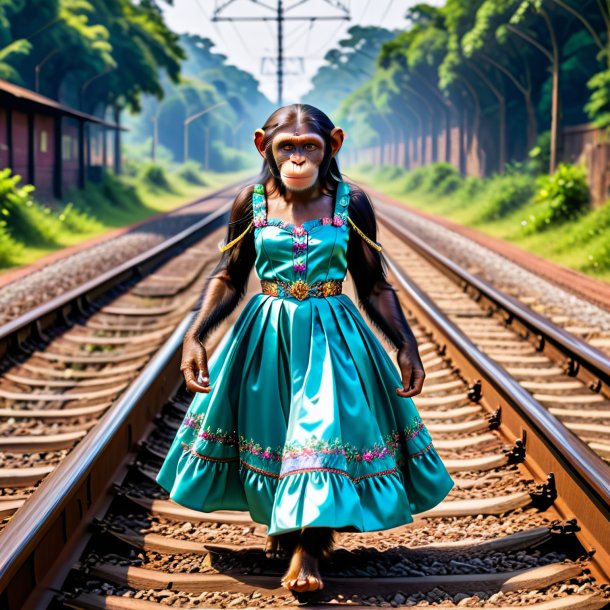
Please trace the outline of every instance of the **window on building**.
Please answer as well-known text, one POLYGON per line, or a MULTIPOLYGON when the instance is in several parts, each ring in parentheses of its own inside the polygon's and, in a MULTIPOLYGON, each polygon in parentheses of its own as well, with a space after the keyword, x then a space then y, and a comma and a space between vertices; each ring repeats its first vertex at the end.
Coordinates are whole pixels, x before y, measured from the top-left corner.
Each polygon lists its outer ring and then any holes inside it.
POLYGON ((71 153, 72 149, 71 142, 72 138, 68 135, 62 135, 62 160, 67 161, 72 159, 71 153))
POLYGON ((43 153, 47 153, 48 151, 48 132, 44 130, 40 132, 40 146, 39 150, 43 153))

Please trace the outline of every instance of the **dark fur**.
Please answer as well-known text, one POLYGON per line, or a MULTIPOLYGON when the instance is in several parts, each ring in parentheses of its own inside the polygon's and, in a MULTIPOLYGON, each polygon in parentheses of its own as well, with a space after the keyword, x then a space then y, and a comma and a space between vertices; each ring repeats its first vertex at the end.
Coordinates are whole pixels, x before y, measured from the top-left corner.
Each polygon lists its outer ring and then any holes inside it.
POLYGON ((306 552, 310 555, 317 558, 327 557, 333 549, 335 541, 334 534, 334 530, 330 528, 313 527, 311 528, 302 528, 298 545, 306 552))

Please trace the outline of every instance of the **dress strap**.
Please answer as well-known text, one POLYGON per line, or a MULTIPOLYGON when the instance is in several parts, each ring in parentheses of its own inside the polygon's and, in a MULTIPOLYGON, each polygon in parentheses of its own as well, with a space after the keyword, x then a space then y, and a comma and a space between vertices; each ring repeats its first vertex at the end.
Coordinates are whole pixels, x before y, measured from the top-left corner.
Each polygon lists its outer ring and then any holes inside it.
POLYGON ((264 184, 255 184, 254 187, 252 198, 253 222, 255 227, 261 227, 267 225, 267 210, 264 184))
POLYGON ((254 226, 264 226, 266 223, 266 205, 264 192, 264 186, 261 184, 255 184, 253 190, 252 201, 253 215, 253 219, 241 234, 223 246, 219 246, 219 251, 224 252, 232 247, 242 239, 250 230, 254 226))

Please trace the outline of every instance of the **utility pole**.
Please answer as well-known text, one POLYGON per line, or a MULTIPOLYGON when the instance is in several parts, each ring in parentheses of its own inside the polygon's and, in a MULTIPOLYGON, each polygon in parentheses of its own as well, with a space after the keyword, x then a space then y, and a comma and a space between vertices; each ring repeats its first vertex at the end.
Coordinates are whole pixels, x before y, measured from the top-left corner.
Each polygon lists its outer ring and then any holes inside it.
POLYGON ((201 117, 215 109, 224 105, 228 103, 227 101, 223 101, 216 104, 208 108, 196 113, 186 117, 184 121, 183 127, 184 131, 183 142, 184 146, 183 159, 184 164, 188 159, 188 128, 191 123, 195 120, 201 117))
POLYGON ((301 0, 286 9, 283 5, 283 0, 277 0, 277 9, 254 0, 248 0, 258 6, 275 12, 275 16, 231 16, 227 17, 220 14, 236 0, 217 0, 212 19, 213 22, 224 21, 277 21, 277 54, 276 58, 277 100, 279 106, 283 105, 283 82, 285 74, 284 69, 284 32, 283 25, 285 21, 308 21, 351 20, 349 8, 341 0, 323 0, 328 4, 340 11, 341 15, 307 16, 291 16, 286 14, 289 10, 311 0, 301 0))

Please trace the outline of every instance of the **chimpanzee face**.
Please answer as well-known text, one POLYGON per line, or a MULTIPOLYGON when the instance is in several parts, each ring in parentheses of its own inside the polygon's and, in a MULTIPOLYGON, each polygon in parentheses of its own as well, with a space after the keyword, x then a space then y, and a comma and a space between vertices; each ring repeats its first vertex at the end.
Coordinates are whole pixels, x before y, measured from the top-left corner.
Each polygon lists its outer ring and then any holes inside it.
POLYGON ((280 173, 281 179, 287 189, 296 192, 308 190, 313 187, 318 179, 321 165, 324 157, 325 144, 321 136, 313 132, 309 132, 297 135, 287 132, 282 132, 275 135, 272 146, 272 150, 275 161, 280 173))
POLYGON ((312 129, 297 124, 293 126, 288 125, 281 131, 273 135, 271 145, 265 145, 263 129, 255 130, 254 141, 258 151, 267 162, 273 175, 280 179, 287 190, 295 192, 306 191, 314 187, 320 177, 320 169, 326 158, 327 154, 335 156, 341 148, 345 135, 341 127, 334 127, 329 134, 330 151, 325 150, 325 141, 322 136, 312 129))

